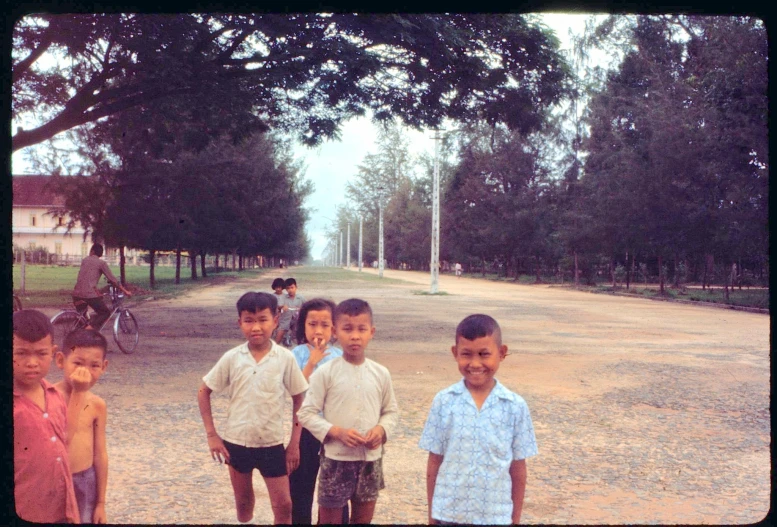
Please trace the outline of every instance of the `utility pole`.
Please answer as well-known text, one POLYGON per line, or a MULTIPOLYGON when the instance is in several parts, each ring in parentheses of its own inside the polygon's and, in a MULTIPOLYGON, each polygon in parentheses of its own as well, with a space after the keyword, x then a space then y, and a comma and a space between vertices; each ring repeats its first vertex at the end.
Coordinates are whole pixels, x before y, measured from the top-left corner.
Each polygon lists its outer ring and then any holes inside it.
POLYGON ((378 267, 379 273, 379 277, 383 278, 384 264, 384 247, 383 224, 383 208, 382 206, 383 190, 382 186, 379 190, 379 258, 378 267))
POLYGON ((359 222, 359 239, 358 262, 358 268, 359 272, 362 272, 362 245, 363 239, 362 235, 363 219, 360 213, 359 222))
POLYGON ((431 277, 431 284, 430 293, 434 294, 438 292, 439 273, 440 218, 439 187, 439 163, 438 159, 439 153, 439 141, 442 137, 440 134, 440 129, 434 129, 434 164, 432 220, 431 245, 431 261, 430 265, 431 277))
POLYGON ((350 225, 351 227, 350 220, 347 226, 347 234, 346 255, 346 267, 350 269, 350 255, 351 257, 350 251, 351 247, 350 232, 350 225))
POLYGON ((339 232, 339 242, 338 263, 338 267, 342 267, 343 260, 342 258, 343 246, 342 242, 343 234, 341 229, 339 232))

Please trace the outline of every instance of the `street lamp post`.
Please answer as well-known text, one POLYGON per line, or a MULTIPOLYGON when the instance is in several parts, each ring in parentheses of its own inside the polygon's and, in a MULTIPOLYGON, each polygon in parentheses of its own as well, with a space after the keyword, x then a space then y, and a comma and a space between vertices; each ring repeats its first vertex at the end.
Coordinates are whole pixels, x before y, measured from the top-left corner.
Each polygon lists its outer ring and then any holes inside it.
POLYGON ((350 249, 351 249, 350 230, 350 220, 347 226, 347 234, 346 255, 346 266, 349 270, 350 268, 350 258, 351 254, 350 249))
POLYGON ((343 259, 342 260, 343 244, 342 242, 343 234, 341 229, 339 232, 339 242, 338 263, 338 267, 342 267, 343 259))
POLYGON ((358 269, 360 273, 362 270, 362 239, 363 241, 362 234, 362 216, 360 213, 359 222, 359 239, 358 262, 358 269))
POLYGON ((439 272, 439 246, 440 224, 439 181, 439 164, 438 160, 439 148, 440 130, 435 128, 435 135, 433 138, 435 142, 434 157, 434 166, 432 220, 431 245, 431 261, 430 265, 431 277, 431 286, 430 291, 432 295, 438 292, 439 272))

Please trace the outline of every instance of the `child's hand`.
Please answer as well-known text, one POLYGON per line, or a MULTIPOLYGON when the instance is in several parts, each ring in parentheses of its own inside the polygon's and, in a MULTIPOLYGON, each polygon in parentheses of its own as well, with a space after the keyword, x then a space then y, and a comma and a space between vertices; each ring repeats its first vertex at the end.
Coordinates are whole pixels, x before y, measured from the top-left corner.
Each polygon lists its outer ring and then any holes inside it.
POLYGON ((224 444, 222 439, 216 434, 208 437, 208 443, 209 449, 213 459, 219 461, 219 463, 228 462, 229 460, 229 453, 226 448, 224 444), (222 462, 222 456, 223 455, 224 459, 222 462))
POLYGON ((70 382, 75 392, 84 392, 89 390, 92 379, 92 376, 88 369, 82 366, 78 366, 73 372, 70 377, 70 382))
POLYGON ((97 503, 94 510, 92 519, 93 523, 98 524, 107 524, 107 518, 105 510, 105 503, 97 503))
POLYGON ((337 436, 336 434, 337 439, 345 444, 350 447, 355 447, 360 446, 365 444, 365 438, 355 429, 344 429, 338 427, 337 436))
POLYGON ((318 337, 313 339, 313 341, 308 343, 308 346, 310 350, 310 355, 308 360, 314 365, 317 365, 322 359, 330 354, 330 351, 326 350, 326 342, 322 337, 318 337))
POLYGON ((290 443, 286 449, 286 461, 287 473, 290 474, 296 470, 299 466, 300 458, 300 450, 298 442, 295 444, 290 443))
POLYGON ((376 449, 383 443, 385 435, 385 431, 381 425, 377 425, 368 431, 365 437, 365 446, 369 449, 376 449))

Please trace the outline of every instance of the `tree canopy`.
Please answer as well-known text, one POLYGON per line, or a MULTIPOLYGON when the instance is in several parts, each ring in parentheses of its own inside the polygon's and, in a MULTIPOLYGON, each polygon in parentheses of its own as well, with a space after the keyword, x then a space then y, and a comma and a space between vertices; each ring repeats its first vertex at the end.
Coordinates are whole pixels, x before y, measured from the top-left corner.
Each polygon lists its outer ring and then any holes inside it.
POLYGON ((567 67, 557 53, 555 38, 519 15, 443 14, 397 14, 371 15, 347 13, 257 14, 40 14, 23 17, 14 28, 12 62, 13 73, 14 151, 50 139, 57 134, 130 108, 166 98, 182 98, 193 108, 225 117, 223 125, 237 136, 271 128, 295 132, 309 146, 337 136, 341 121, 370 111, 378 122, 397 117, 413 127, 436 126, 446 117, 460 120, 479 119, 524 131, 540 126, 544 109, 563 95, 568 77, 567 67), (28 130, 22 126, 34 111, 36 117, 28 130), (251 108, 250 112, 233 113, 234 107, 251 108))

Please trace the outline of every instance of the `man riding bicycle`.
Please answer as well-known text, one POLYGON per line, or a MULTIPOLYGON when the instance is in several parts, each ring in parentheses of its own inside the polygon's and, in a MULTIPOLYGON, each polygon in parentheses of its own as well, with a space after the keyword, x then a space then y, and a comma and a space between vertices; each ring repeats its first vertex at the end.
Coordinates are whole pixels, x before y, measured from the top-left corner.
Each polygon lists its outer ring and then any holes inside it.
POLYGON ((89 256, 82 260, 75 287, 72 293, 74 307, 81 315, 86 316, 89 305, 95 312, 89 319, 89 327, 99 329, 105 321, 111 314, 111 310, 106 305, 101 292, 96 288, 102 274, 113 285, 122 291, 126 296, 131 297, 131 293, 120 284, 113 274, 105 261, 101 260, 103 253, 103 245, 95 243, 91 248, 89 256))

